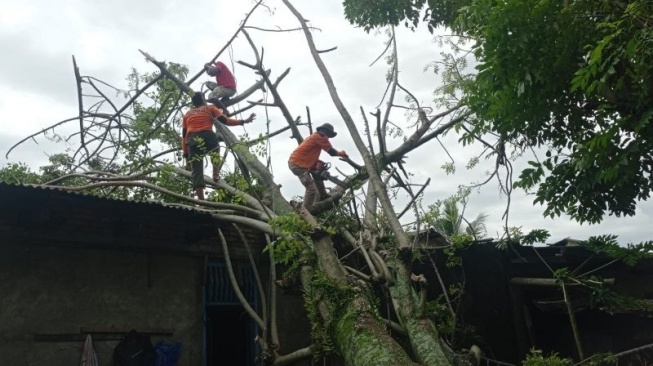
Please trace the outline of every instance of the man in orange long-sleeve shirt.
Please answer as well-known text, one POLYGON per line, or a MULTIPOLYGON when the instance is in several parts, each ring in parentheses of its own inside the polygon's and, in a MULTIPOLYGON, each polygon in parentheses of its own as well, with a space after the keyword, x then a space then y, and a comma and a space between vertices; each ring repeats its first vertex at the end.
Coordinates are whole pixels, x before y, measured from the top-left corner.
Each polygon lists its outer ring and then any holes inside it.
MULTIPOLYGON (((191 164, 193 185, 198 199, 204 200, 204 190, 205 186, 203 168, 203 159, 205 155, 215 151, 219 154, 219 142, 216 135, 213 131, 213 119, 216 118, 222 123, 228 126, 237 126, 252 122, 256 115, 252 113, 246 120, 238 120, 224 116, 220 109, 214 106, 206 104, 202 93, 196 92, 192 98, 193 107, 184 115, 182 127, 182 148, 191 164)), ((213 180, 217 181, 219 178, 219 168, 212 160, 213 166, 213 180)))
POLYGON ((307 138, 294 150, 289 159, 288 164, 289 168, 294 175, 298 176, 300 181, 305 188, 304 201, 303 206, 308 209, 314 204, 318 191, 321 199, 327 198, 323 180, 313 178, 310 172, 317 164, 322 150, 326 151, 332 156, 346 157, 347 155, 344 150, 338 151, 333 148, 329 140, 337 135, 332 124, 326 123, 316 128, 316 132, 311 135, 307 138))

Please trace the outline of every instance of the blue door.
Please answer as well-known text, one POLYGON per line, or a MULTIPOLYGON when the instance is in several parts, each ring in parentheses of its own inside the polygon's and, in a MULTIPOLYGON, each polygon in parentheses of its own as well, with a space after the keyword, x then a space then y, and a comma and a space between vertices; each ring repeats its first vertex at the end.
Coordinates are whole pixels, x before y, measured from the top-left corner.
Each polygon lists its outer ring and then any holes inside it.
MULTIPOLYGON (((239 301, 229 279, 228 271, 224 260, 215 260, 208 263, 206 283, 203 290, 204 314, 204 366, 244 365, 249 366, 255 366, 255 359, 258 354, 258 346, 254 340, 259 329, 239 301)), ((241 291, 253 309, 258 310, 257 287, 251 264, 247 261, 232 261, 235 276, 241 291)))

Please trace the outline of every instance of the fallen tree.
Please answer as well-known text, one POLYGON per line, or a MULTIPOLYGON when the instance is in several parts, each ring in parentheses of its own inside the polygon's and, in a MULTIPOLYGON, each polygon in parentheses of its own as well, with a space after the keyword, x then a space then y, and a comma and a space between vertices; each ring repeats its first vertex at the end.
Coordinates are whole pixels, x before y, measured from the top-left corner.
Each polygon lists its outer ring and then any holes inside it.
MULTIPOLYGON (((289 68, 272 81, 273 73, 264 66, 264 52, 259 52, 247 30, 247 21, 262 3, 257 2, 229 42, 211 61, 215 61, 238 34, 244 35, 253 50, 254 62, 238 61, 261 78, 227 106, 248 99, 264 88, 273 98, 273 102, 251 101, 248 106, 232 113, 237 114, 254 107, 279 108, 287 126, 252 140, 241 140, 224 125, 214 120, 215 128, 233 157, 234 165, 252 174, 250 179, 236 171, 218 183, 206 178, 207 185, 217 191, 208 202, 190 198, 187 182, 190 173, 165 159, 176 154, 181 111, 200 73, 186 80, 188 70, 181 65, 163 62, 142 50, 143 56, 158 68, 156 73, 131 76, 134 87, 124 105, 118 107, 99 86, 110 84, 82 75, 73 57, 78 92, 79 115, 50 126, 22 140, 19 144, 68 122, 79 122, 79 130, 65 139, 79 138, 79 144, 63 174, 45 183, 69 191, 92 191, 98 194, 161 200, 171 205, 184 205, 209 212, 218 220, 260 231, 267 236, 272 281, 277 279, 275 263, 281 261, 293 270, 288 273, 299 277, 313 329, 314 345, 283 355, 278 354, 279 342, 276 320, 274 287, 267 294, 257 274, 262 304, 260 309, 251 309, 239 289, 230 264, 228 243, 221 238, 232 284, 242 304, 259 327, 260 361, 272 365, 287 365, 302 359, 336 351, 351 365, 437 365, 470 364, 478 361, 477 353, 458 355, 441 339, 434 321, 426 310, 424 278, 411 272, 416 248, 399 216, 411 209, 416 212, 416 223, 409 228, 420 232, 420 220, 417 199, 424 189, 414 192, 404 162, 408 154, 427 145, 453 128, 465 125, 471 113, 461 104, 437 114, 420 106, 418 100, 399 84, 397 51, 394 37, 389 41, 392 63, 385 110, 373 112, 375 127, 371 124, 363 108, 361 120, 365 127, 363 135, 341 99, 311 35, 311 28, 298 10, 287 0, 285 5, 298 21, 313 59, 328 88, 330 96, 363 160, 362 165, 344 158, 356 171, 342 179, 344 185, 333 189, 330 197, 308 210, 283 196, 269 168, 249 149, 289 130, 297 144, 303 139, 300 119, 293 116, 278 91, 278 86, 289 73, 289 68), (390 113, 401 90, 411 98, 413 132, 393 149, 388 144, 390 113), (355 268, 336 252, 334 242, 338 237, 363 263, 355 268), (392 192, 402 191, 412 199, 404 209, 395 211, 392 192), (83 88, 92 90, 100 100, 89 106, 85 105, 83 88), (159 90, 150 104, 142 102, 146 91, 154 87, 159 90), (386 320, 381 316, 379 303, 393 307, 386 320), (156 144, 167 146, 162 152, 153 153, 156 144)), ((241 234, 243 245, 250 250, 245 237, 241 234)))

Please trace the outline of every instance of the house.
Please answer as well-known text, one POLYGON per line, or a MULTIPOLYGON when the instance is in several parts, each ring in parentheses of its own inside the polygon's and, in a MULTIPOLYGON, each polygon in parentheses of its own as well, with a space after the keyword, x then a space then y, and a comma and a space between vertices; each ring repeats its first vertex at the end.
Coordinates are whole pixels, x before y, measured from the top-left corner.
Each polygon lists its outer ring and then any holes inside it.
MULTIPOLYGON (((163 339, 182 342, 181 365, 252 365, 257 348, 254 340, 256 328, 235 296, 228 278, 218 232, 220 228, 227 239, 238 283, 253 308, 261 306, 252 270, 258 270, 266 286, 269 266, 260 255, 265 242, 259 233, 243 230, 255 254, 255 266, 251 265, 238 233, 230 224, 219 222, 206 213, 196 210, 153 203, 114 199, 33 186, 12 185, 0 183, 0 365, 66 365, 79 364, 83 339, 90 333, 101 365, 111 365, 113 350, 125 333, 132 329, 149 335, 154 343, 163 339)), ((279 293, 278 323, 288 327, 279 330, 283 352, 309 346, 308 323, 304 316, 302 297, 279 293)))
MULTIPOLYGON (((429 233, 429 245, 422 245, 439 269, 439 275, 445 286, 464 285, 458 316, 472 331, 456 338, 453 345, 458 348, 469 347, 473 344, 480 346, 490 358, 519 365, 531 349, 540 349, 547 355, 556 351, 560 356, 581 360, 570 320, 569 308, 574 315, 580 347, 585 357, 598 353, 616 354, 638 348, 638 352, 624 355, 618 365, 640 365, 653 363, 653 258, 640 259, 633 267, 591 251, 580 245, 580 240, 568 239, 546 246, 522 246, 512 244, 502 247, 492 240, 484 240, 473 243, 458 252, 462 260, 462 266, 446 267, 447 256, 443 251, 447 246, 437 234, 429 233), (594 293, 587 287, 573 283, 566 286, 568 306, 559 282, 553 277, 553 272, 564 268, 583 278, 597 276, 595 281, 604 281, 605 288, 617 294, 640 300, 640 305, 648 303, 649 310, 627 306, 616 309, 606 305, 600 298, 602 294, 594 293)), ((432 263, 427 259, 413 266, 413 272, 431 279, 439 278, 432 263)), ((439 281, 431 280, 428 289, 428 299, 435 299, 443 293, 439 281)), ((422 244, 428 240, 420 237, 422 244)))

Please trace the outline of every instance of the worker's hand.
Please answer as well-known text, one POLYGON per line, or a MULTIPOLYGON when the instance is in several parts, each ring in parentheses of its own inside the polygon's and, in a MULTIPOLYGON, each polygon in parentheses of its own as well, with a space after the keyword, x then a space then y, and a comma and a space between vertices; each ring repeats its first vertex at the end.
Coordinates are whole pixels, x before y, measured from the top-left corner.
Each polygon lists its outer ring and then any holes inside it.
POLYGON ((211 76, 216 76, 218 72, 218 69, 208 63, 204 65, 206 73, 211 76))
POLYGON ((340 150, 337 154, 337 156, 342 157, 348 157, 348 156, 344 150, 340 150))
POLYGON ((255 113, 252 113, 247 119, 243 120, 243 124, 250 123, 255 119, 256 115, 255 113))

